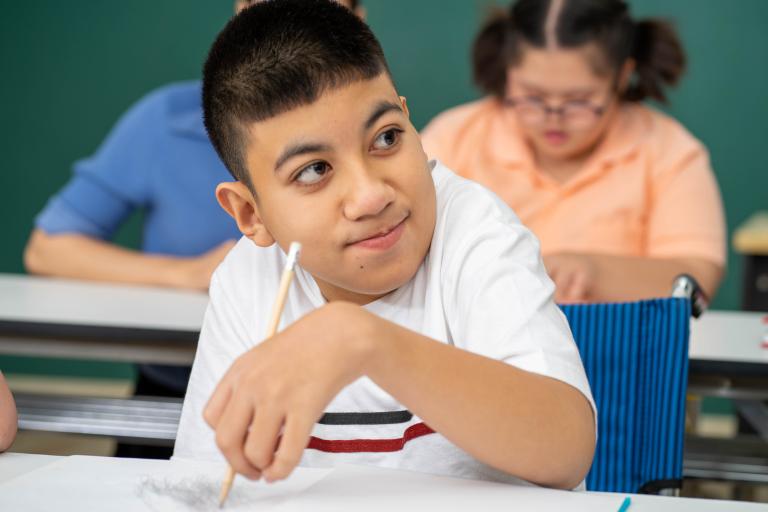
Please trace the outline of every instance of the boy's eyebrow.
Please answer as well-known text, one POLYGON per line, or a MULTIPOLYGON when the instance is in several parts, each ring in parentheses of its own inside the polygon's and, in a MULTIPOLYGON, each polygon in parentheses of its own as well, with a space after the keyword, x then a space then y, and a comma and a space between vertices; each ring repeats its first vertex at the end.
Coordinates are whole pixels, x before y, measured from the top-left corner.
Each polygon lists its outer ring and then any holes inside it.
POLYGON ((368 130, 375 124, 377 120, 385 114, 391 111, 397 111, 402 113, 402 107, 397 103, 389 101, 380 101, 376 106, 372 113, 367 120, 364 125, 364 130, 368 130))
POLYGON ((274 169, 276 173, 282 165, 288 160, 296 156, 310 153, 326 151, 330 151, 330 146, 326 144, 314 143, 299 143, 290 146, 283 151, 276 162, 274 169))

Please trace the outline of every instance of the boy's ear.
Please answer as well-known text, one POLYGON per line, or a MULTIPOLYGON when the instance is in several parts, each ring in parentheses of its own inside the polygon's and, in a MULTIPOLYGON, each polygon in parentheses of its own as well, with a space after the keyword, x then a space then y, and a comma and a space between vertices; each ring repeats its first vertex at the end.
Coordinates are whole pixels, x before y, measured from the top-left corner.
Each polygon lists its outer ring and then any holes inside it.
POLYGON ((402 96, 399 97, 404 114, 405 112, 406 117, 410 118, 410 115, 409 110, 407 105, 407 101, 406 97, 402 96))
POLYGON ((216 197, 221 206, 236 222, 240 231, 260 247, 268 247, 276 242, 264 224, 258 210, 258 206, 249 188, 243 183, 237 181, 220 183, 216 189, 216 197))

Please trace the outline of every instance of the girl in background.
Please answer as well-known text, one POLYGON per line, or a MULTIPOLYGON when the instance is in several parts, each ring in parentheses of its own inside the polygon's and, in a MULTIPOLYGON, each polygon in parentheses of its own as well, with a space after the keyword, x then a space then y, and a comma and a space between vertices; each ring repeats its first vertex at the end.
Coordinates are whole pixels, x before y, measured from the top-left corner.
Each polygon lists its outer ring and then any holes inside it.
POLYGON ((669 295, 674 277, 684 272, 694 276, 708 295, 714 295, 725 266, 725 228, 720 194, 704 146, 674 119, 643 104, 644 99, 666 100, 665 88, 676 83, 685 68, 685 56, 676 32, 669 24, 656 20, 634 21, 623 0, 518 0, 505 12, 492 18, 479 32, 473 47, 474 81, 488 96, 440 114, 423 131, 422 138, 427 155, 437 158, 463 176, 485 185, 507 202, 540 239, 546 267, 557 286, 557 300, 562 302, 621 301, 669 295))

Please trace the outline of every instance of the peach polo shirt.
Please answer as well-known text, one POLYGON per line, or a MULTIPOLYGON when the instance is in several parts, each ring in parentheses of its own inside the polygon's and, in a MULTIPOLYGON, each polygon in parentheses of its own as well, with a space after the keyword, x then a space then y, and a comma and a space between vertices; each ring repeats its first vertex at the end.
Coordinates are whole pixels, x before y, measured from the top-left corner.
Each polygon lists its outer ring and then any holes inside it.
POLYGON ((658 258, 699 258, 721 265, 725 264, 725 222, 719 190, 704 146, 675 120, 642 104, 623 105, 603 140, 581 170, 565 183, 559 183, 536 168, 529 148, 514 118, 494 99, 486 98, 445 111, 437 117, 421 132, 424 149, 430 158, 437 158, 461 176, 477 181, 493 191, 511 206, 522 220, 540 239, 543 255, 566 251, 658 258))

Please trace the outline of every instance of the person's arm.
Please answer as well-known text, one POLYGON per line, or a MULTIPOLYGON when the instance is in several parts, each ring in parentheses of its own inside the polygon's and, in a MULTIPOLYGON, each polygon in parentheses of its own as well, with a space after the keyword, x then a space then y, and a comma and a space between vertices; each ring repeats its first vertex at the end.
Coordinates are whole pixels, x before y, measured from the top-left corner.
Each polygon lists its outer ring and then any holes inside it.
POLYGON ((599 301, 627 301, 670 296, 673 279, 684 272, 693 276, 708 296, 714 297, 723 275, 725 263, 725 222, 719 190, 705 149, 682 130, 676 129, 666 137, 674 142, 660 150, 666 159, 657 163, 651 178, 648 219, 646 225, 644 258, 603 254, 569 253, 552 254, 545 257, 546 268, 557 285, 557 299, 562 302, 599 301), (681 152, 677 147, 687 148, 681 152))
POLYGON ((234 245, 236 241, 227 241, 200 256, 184 258, 171 256, 146 254, 124 248, 112 243, 85 235, 64 233, 50 235, 41 229, 34 229, 24 252, 24 263, 28 272, 35 274, 132 284, 138 284, 207 290, 212 273, 227 253, 234 245))
MULTIPOLYGON (((196 258, 184 258, 143 254, 120 247, 109 241, 136 209, 154 209, 164 207, 153 185, 157 173, 167 172, 163 166, 164 156, 173 145, 168 89, 160 89, 149 94, 129 109, 116 124, 93 156, 75 163, 73 176, 66 186, 53 197, 35 220, 35 227, 25 251, 24 260, 28 273, 125 283, 207 289, 211 273, 234 243, 227 242, 196 258)), ((178 229, 194 229, 194 226, 178 226, 178 229)))
POLYGON ((712 262, 697 258, 675 259, 647 258, 578 253, 559 253, 544 257, 545 266, 556 285, 556 301, 563 303, 586 302, 612 302, 631 301, 651 298, 668 297, 671 293, 674 279, 681 274, 688 274, 694 277, 707 295, 711 298, 716 291, 723 274, 723 267, 712 262))
POLYGON ((3 452, 11 446, 15 438, 17 431, 17 414, 14 400, 1 371, 0 374, 0 452, 3 452))
POLYGON ((436 341, 375 316, 359 306, 335 302, 318 309, 238 358, 221 380, 205 410, 205 419, 215 430, 216 443, 234 469, 248 478, 283 479, 297 466, 314 425, 328 403, 345 386, 365 374, 441 434, 478 459, 507 473, 542 485, 567 489, 575 487, 585 476, 592 461, 595 439, 595 423, 587 398, 568 384, 436 341))

